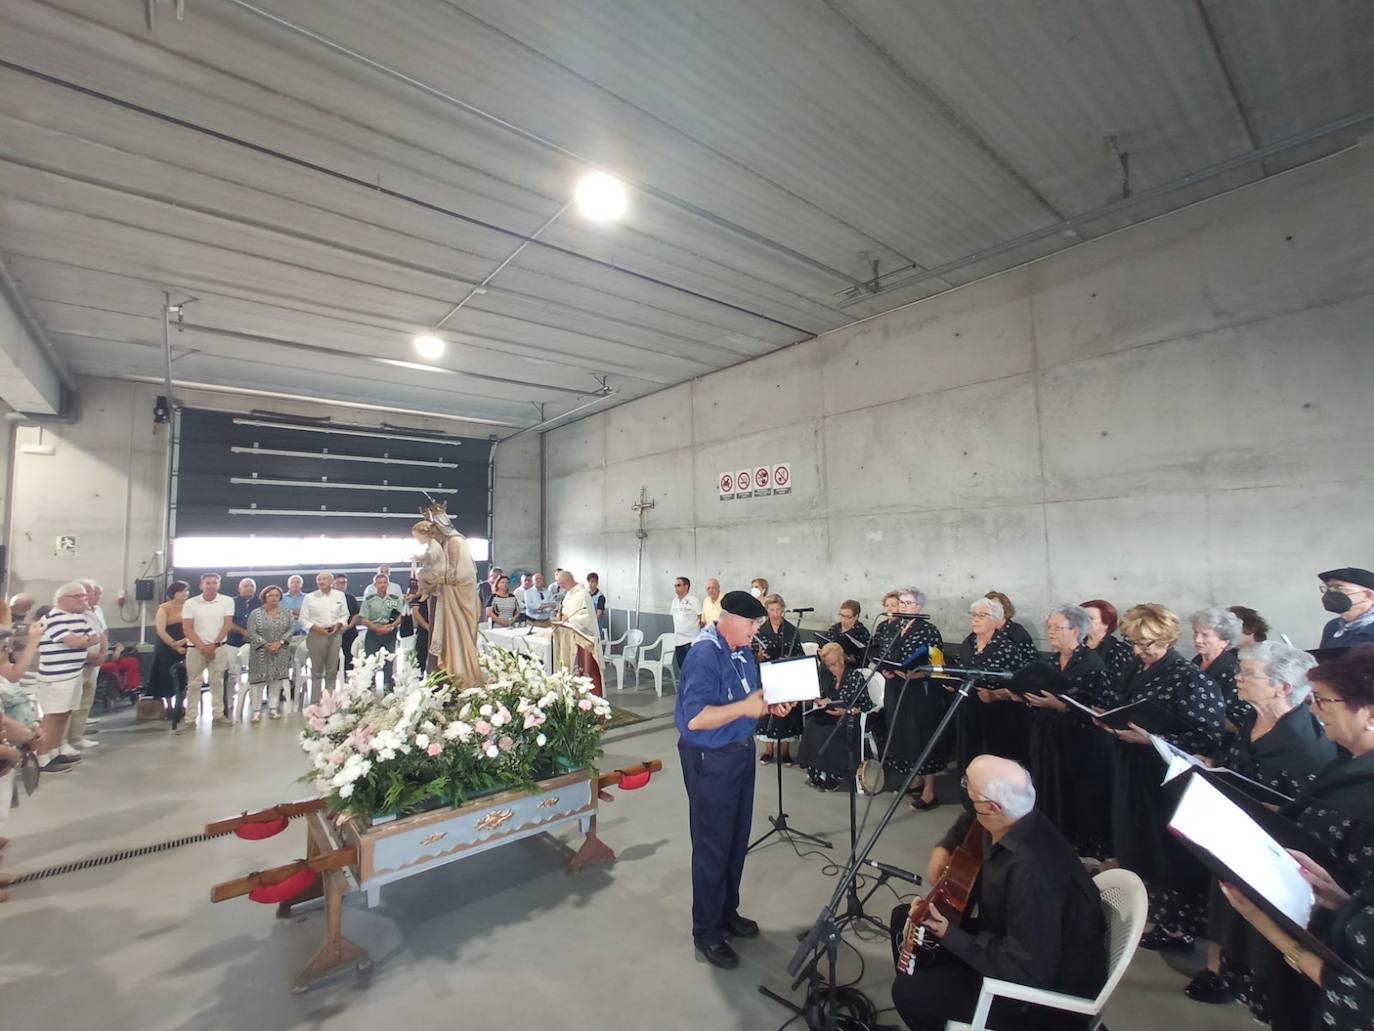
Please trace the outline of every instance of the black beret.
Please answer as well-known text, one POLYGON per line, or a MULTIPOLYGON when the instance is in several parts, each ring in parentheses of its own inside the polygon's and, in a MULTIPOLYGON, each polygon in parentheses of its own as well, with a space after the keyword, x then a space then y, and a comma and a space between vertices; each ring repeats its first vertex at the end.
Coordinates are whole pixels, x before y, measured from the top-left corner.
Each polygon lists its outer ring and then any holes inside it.
POLYGON ((1365 569, 1354 567, 1346 567, 1326 571, 1318 574, 1319 579, 1325 582, 1337 580, 1357 585, 1364 588, 1374 590, 1374 572, 1365 569))
POLYGON ((753 619, 761 619, 767 615, 766 609, 761 602, 748 592, 736 590, 727 593, 722 596, 720 603, 722 611, 737 616, 753 619))

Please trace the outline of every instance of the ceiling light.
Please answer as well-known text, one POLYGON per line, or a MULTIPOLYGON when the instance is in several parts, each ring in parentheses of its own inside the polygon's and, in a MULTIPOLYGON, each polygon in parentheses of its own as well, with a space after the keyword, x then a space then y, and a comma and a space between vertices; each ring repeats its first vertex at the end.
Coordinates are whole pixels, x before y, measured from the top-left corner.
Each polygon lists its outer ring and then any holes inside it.
POLYGON ((432 334, 422 334, 416 336, 413 341, 416 352, 422 358, 428 361, 436 361, 442 356, 446 348, 446 342, 441 338, 432 334))
POLYGON ((624 215, 628 202, 627 189, 621 181, 603 172, 590 172, 582 177, 577 184, 574 193, 574 201, 578 211, 583 217, 595 222, 607 222, 616 221, 624 215))

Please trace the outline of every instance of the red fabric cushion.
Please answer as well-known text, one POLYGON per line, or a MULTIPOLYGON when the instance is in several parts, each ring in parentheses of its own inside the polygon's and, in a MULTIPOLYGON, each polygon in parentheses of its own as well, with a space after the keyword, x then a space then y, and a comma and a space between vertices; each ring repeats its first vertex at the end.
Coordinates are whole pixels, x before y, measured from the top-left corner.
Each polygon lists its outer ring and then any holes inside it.
POLYGON ((244 822, 233 832, 242 839, 251 840, 260 840, 274 836, 284 830, 287 826, 289 821, 286 817, 280 816, 275 819, 267 821, 244 822))
POLYGON ((647 770, 637 774, 622 777, 618 787, 624 790, 632 790, 641 788, 647 784, 651 778, 651 772, 647 770))
POLYGON ((276 884, 260 886, 249 893, 249 897, 254 901, 267 904, 276 904, 292 900, 310 889, 320 877, 318 873, 306 867, 289 876, 276 884))

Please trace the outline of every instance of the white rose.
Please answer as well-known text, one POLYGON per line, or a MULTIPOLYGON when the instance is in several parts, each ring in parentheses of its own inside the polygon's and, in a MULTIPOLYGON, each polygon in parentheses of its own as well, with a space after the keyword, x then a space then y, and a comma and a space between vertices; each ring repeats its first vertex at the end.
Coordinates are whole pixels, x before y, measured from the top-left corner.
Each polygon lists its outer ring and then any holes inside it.
POLYGON ((493 706, 490 704, 483 704, 479 710, 480 715, 487 717, 491 717, 493 713, 493 706))
POLYGON ((545 734, 541 733, 536 736, 536 745, 543 748, 547 743, 547 739, 545 734))
POLYGON ((485 750, 486 755, 491 758, 496 758, 499 754, 499 748, 494 744, 490 744, 485 750))
POLYGON ((415 745, 422 749, 427 748, 430 743, 430 739, 428 735, 424 733, 416 734, 415 741, 415 745))

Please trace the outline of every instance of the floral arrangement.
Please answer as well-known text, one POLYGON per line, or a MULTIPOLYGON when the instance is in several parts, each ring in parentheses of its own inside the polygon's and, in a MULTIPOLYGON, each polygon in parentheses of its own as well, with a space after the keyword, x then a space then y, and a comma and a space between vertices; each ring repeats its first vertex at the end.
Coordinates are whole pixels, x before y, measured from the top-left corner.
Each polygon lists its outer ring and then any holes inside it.
POLYGON ((479 657, 485 684, 460 690, 441 671, 427 676, 412 666, 398 671, 394 692, 378 696, 374 687, 376 671, 390 656, 382 651, 357 663, 341 687, 305 709, 301 743, 312 765, 306 777, 330 802, 330 808, 366 818, 403 814, 442 805, 459 806, 477 795, 510 788, 532 789, 539 778, 590 766, 600 754, 599 739, 612 709, 607 701, 593 694, 591 681, 564 669, 550 674, 528 657, 496 649, 479 657))

